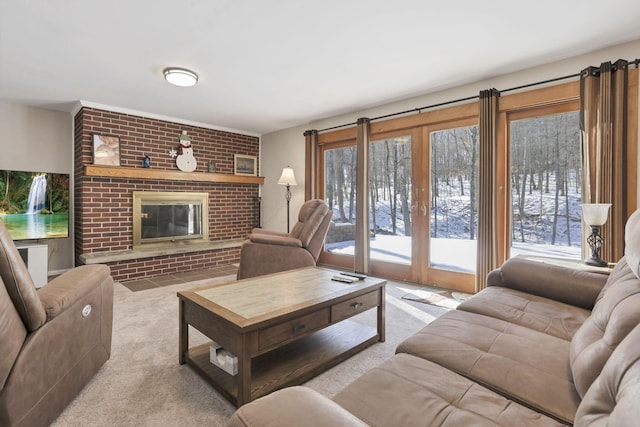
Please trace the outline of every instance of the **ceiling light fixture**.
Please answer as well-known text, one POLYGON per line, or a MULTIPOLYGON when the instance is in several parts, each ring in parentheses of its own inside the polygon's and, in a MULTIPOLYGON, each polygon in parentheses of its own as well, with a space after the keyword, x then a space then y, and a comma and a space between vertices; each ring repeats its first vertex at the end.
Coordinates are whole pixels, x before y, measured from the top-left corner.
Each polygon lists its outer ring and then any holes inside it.
POLYGON ((186 69, 180 68, 170 67, 172 68, 166 68, 163 72, 165 79, 170 83, 177 86, 185 87, 194 86, 198 81, 198 75, 194 72, 186 69))

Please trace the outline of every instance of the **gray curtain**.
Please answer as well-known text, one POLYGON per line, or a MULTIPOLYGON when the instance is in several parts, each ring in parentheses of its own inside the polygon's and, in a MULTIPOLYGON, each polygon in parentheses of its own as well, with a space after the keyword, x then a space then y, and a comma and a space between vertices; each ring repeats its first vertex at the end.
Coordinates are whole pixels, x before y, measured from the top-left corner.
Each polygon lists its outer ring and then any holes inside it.
POLYGON ((497 157, 498 153, 498 140, 497 136, 498 120, 498 106, 499 92, 495 89, 488 89, 480 92, 479 103, 479 127, 480 131, 479 146, 479 189, 478 212, 478 239, 476 277, 476 293, 486 287, 486 277, 489 272, 499 266, 498 251, 498 227, 497 223, 498 213, 497 157))
POLYGON ((370 119, 366 118, 360 118, 357 122, 356 149, 357 155, 357 169, 358 171, 356 179, 356 221, 354 265, 354 271, 358 273, 368 274, 370 265, 369 224, 369 205, 368 200, 369 166, 370 119))
POLYGON ((627 196, 627 108, 628 86, 628 61, 620 60, 614 63, 606 62, 597 67, 589 67, 581 72, 580 99, 581 106, 580 115, 583 173, 583 203, 612 203, 608 222, 602 227, 602 234, 605 242, 600 255, 605 261, 616 261, 622 257, 624 252, 624 227, 628 215, 627 196))
POLYGON ((308 130, 304 132, 305 142, 305 200, 309 200, 317 198, 317 186, 318 167, 317 162, 318 140, 318 130, 308 130))

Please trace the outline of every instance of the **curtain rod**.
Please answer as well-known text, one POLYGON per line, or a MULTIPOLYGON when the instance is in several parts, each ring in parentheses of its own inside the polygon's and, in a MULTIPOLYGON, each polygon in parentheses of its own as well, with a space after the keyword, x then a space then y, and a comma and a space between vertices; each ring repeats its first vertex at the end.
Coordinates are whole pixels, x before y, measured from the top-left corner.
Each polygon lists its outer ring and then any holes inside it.
POLYGON ((470 100, 479 98, 479 95, 469 96, 471 97, 462 98, 450 101, 443 102, 422 107, 389 114, 380 116, 370 119, 372 121, 386 118, 399 115, 415 112, 421 113, 421 110, 433 108, 437 107, 470 100))
MULTIPOLYGON (((424 110, 442 106, 471 100, 479 98, 479 95, 475 95, 467 97, 421 107, 388 114, 372 118, 369 121, 373 121, 387 118, 411 113, 416 112, 419 114, 424 110)), ((580 73, 573 74, 537 82, 510 88, 498 91, 500 94, 507 92, 540 85, 578 77, 582 74, 580 73)), ((339 125, 318 130, 318 133, 356 125, 358 121, 339 125)), ((638 69, 640 62, 640 58, 628 62, 628 66, 635 65, 638 69)), ((598 71, 601 67, 592 67, 598 71)))
POLYGON ((507 92, 521 89, 539 85, 550 83, 562 80, 578 77, 582 74, 580 73, 576 73, 574 74, 568 75, 551 79, 523 85, 510 88, 499 91, 500 94, 507 92))
MULTIPOLYGON (((385 115, 375 117, 370 119, 370 121, 378 120, 386 118, 410 113, 415 112, 421 113, 422 110, 427 109, 433 108, 441 106, 470 100, 479 98, 479 95, 476 95, 468 97, 454 100, 411 109, 385 115)), ((357 122, 353 122, 322 129, 317 132, 324 132, 350 126, 358 124, 357 122)))

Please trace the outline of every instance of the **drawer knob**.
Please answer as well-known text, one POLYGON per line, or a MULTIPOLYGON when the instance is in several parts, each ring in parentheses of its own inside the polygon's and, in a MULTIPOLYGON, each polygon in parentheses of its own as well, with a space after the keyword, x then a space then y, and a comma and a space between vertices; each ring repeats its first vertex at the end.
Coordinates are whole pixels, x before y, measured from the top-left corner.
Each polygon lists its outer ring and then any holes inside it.
POLYGON ((363 306, 363 303, 359 302, 356 302, 352 304, 353 309, 355 310, 363 306))
POLYGON ((293 333, 297 333, 300 332, 305 329, 306 326, 303 324, 299 324, 301 325, 294 326, 293 329, 293 333))

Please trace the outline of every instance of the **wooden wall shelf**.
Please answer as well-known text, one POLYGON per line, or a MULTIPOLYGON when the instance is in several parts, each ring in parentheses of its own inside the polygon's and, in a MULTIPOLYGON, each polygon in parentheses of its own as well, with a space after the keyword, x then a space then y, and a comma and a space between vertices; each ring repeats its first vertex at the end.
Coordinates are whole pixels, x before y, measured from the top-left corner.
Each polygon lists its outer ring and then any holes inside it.
POLYGON ((221 183, 256 184, 264 184, 264 177, 200 172, 187 172, 146 168, 138 168, 96 165, 85 165, 85 176, 140 179, 152 179, 180 181, 214 182, 221 183))

